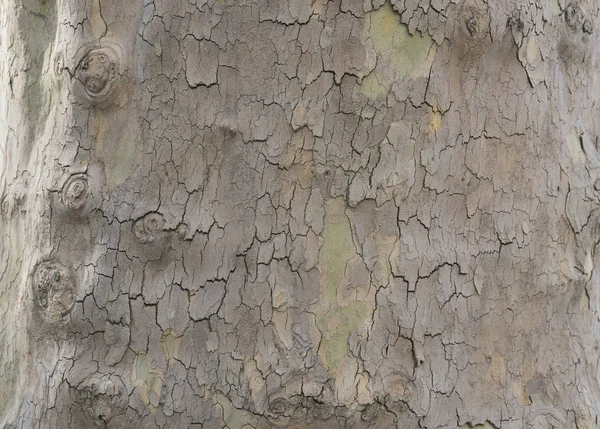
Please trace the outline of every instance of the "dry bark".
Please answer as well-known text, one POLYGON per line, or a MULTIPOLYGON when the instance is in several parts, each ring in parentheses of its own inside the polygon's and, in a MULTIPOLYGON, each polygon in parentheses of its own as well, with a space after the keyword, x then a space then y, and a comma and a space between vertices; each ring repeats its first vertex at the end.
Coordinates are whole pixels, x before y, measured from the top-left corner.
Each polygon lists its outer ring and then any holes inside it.
POLYGON ((111 0, 1 0, 0 5, 0 190, 0 427, 7 428, 398 428, 597 428, 600 408, 598 240, 598 207, 600 203, 598 8, 597 1, 435 0, 146 0, 142 3, 111 0))

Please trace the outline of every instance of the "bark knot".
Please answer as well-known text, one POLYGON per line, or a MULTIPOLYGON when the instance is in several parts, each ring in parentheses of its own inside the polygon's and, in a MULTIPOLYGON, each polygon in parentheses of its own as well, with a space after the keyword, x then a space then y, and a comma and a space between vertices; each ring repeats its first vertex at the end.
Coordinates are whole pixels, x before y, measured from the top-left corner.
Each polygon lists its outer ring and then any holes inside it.
POLYGON ((43 311, 46 317, 49 322, 56 322, 61 320, 71 312, 75 303, 75 297, 76 285, 75 276, 72 270, 55 259, 46 259, 39 262, 35 268, 32 275, 32 282, 34 298, 36 303, 43 311))
POLYGON ((115 89, 119 66, 119 62, 118 57, 115 51, 108 47, 103 47, 98 49, 94 49, 87 53, 81 62, 78 69, 78 79, 83 86, 87 98, 92 102, 100 102, 106 100, 115 89))
POLYGON ((76 174, 69 177, 65 182, 62 189, 62 200, 64 205, 71 210, 79 210, 83 208, 87 200, 89 186, 86 176, 82 174, 76 174))

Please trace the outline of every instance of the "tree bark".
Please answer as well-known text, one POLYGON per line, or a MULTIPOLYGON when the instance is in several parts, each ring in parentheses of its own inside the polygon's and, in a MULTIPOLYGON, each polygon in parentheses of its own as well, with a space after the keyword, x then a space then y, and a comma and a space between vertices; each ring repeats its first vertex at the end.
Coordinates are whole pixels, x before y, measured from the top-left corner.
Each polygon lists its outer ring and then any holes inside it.
POLYGON ((600 202, 598 4, 592 0, 520 2, 513 0, 221 0, 128 2, 112 0, 3 0, 0 4, 0 380, 0 427, 5 428, 445 428, 597 428, 600 424, 600 306, 598 209, 600 202))

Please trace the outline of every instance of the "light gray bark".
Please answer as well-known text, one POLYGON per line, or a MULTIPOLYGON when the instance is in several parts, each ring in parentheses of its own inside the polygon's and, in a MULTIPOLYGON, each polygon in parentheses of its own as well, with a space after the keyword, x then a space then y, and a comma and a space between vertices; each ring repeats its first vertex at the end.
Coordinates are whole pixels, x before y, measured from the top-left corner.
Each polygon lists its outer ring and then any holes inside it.
POLYGON ((435 0, 146 0, 142 3, 111 0, 1 0, 0 15, 0 427, 5 428, 383 428, 598 428, 600 404, 600 301, 598 208, 600 203, 598 8, 597 1, 435 0))

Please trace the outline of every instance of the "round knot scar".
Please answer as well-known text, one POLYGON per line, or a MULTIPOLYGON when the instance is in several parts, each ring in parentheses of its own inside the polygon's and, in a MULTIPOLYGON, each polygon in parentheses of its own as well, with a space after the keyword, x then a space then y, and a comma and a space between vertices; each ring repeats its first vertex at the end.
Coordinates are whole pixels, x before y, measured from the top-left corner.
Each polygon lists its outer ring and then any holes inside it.
POLYGON ((32 286, 35 303, 41 308, 49 321, 57 321, 71 312, 75 303, 75 295, 76 285, 75 276, 71 269, 59 262, 53 259, 45 259, 38 263, 35 268, 32 275, 32 286))
POLYGON ((113 90, 118 73, 118 59, 116 54, 108 47, 92 50, 84 57, 79 66, 78 71, 78 78, 84 87, 85 94, 90 101, 101 101, 107 98, 113 90))
POLYGON ((88 192, 88 184, 87 177, 82 174, 77 174, 68 178, 65 182, 62 189, 62 200, 64 205, 71 210, 79 210, 83 208, 87 200, 88 192))

